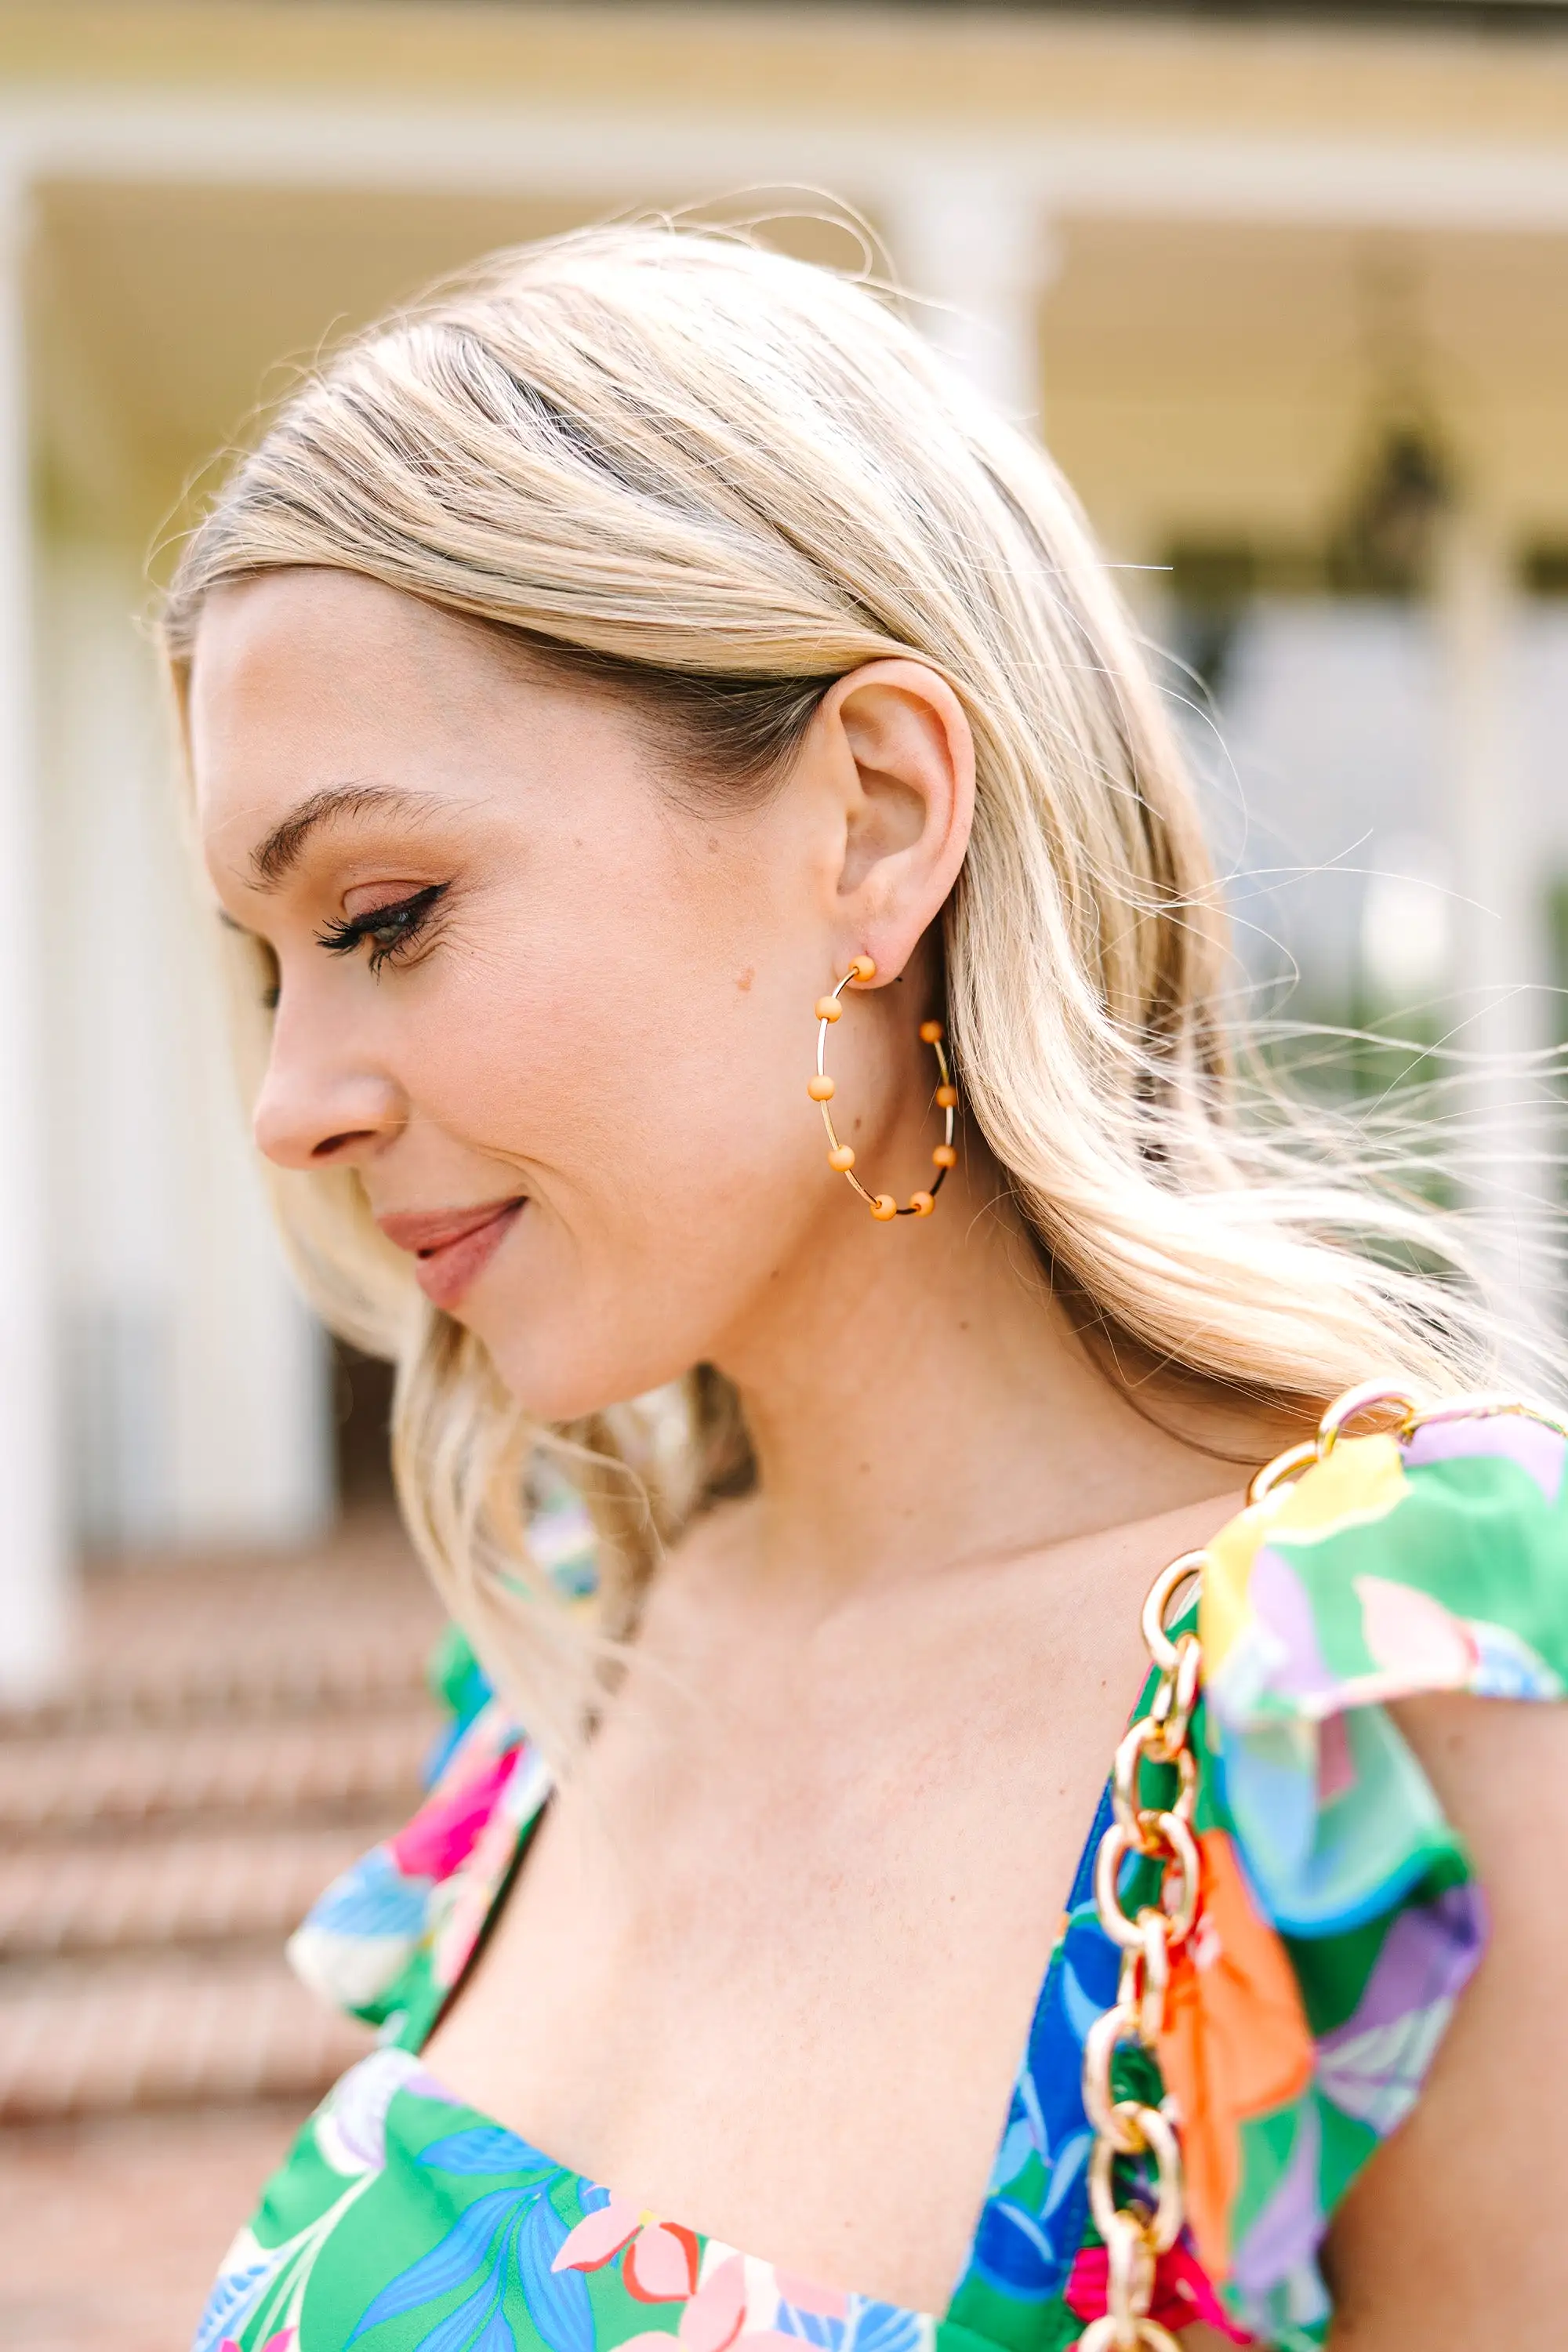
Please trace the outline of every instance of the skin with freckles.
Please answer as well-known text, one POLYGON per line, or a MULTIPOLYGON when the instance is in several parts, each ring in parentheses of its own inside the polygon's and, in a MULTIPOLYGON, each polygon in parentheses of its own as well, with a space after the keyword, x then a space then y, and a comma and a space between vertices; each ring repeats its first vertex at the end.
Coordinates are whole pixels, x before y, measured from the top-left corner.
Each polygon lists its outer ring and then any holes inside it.
MULTIPOLYGON (((921 663, 879 661, 834 685, 774 789, 726 799, 622 698, 540 668, 493 632, 350 574, 292 571, 217 593, 201 618, 190 704, 192 757, 207 867, 226 916, 268 948, 278 982, 271 1057, 254 1115, 259 1148, 284 1168, 349 1166, 436 1302, 478 1334, 529 1412, 559 1421, 631 1397, 707 1360, 737 1383, 759 1463, 756 1492, 701 1517, 656 1576, 626 1679, 576 1771, 557 1793, 479 1963, 426 2050, 452 2089, 571 2166, 658 2210, 826 2283, 940 2311, 966 2251, 1071 1870, 1143 1668, 1137 1606, 1164 1560, 1209 1537, 1239 1505, 1240 1470, 1278 1450, 1279 1426, 1216 1403, 1169 1435, 1099 1376, 1050 1298, 1004 1182, 970 1123, 934 1216, 878 1225, 826 1160, 814 1103, 815 1002, 863 953, 878 967, 829 1034, 836 1121, 871 1191, 927 1184, 941 1129, 920 1020, 941 1008, 935 931, 969 840, 973 752, 961 705, 921 663)), ((1438 2296, 1394 2225, 1378 2159, 1353 2201, 1340 2255, 1348 2341, 1373 2351, 1479 2343, 1467 2306, 1438 2296)), ((1484 2003, 1436 2072, 1434 2092, 1500 2152, 1519 2014, 1484 2003)), ((1484 1765, 1468 1778, 1484 1876, 1524 1937, 1564 1929, 1485 1823, 1503 1809, 1484 1765)), ((1446 2226, 1524 2256, 1500 2165, 1480 2166, 1446 2226)), ((1430 2229, 1443 2229, 1444 2175, 1432 2156, 1419 2187, 1430 2229)), ((1441 1748, 1447 1724, 1415 1714, 1421 1752, 1441 1748)))

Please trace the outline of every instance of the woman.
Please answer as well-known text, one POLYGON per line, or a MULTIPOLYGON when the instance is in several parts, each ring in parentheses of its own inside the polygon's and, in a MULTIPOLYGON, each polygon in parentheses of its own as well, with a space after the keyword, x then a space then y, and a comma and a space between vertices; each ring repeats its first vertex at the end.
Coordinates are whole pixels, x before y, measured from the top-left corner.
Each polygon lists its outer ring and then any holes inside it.
POLYGON ((1223 925, 1188 787, 1130 628, 1059 478, 864 289, 721 236, 624 227, 521 251, 359 341, 303 385, 186 548, 165 622, 209 872, 268 1028, 254 1117, 303 1280, 333 1327, 399 1359, 396 1473, 414 1538, 502 1695, 466 1732, 422 1814, 323 1899, 294 1947, 302 1972, 384 2032, 310 2124, 228 2258, 198 2345, 610 2350, 672 2332, 693 2352, 747 2342, 1034 2347, 1322 2342, 1364 2347, 1475 2346, 1533 2326, 1564 2277, 1551 2221, 1568 2067, 1540 1994, 1554 1981, 1568 1761, 1555 1709, 1473 1707, 1471 1695, 1556 1696, 1568 1658, 1563 1435, 1523 1412, 1440 1412, 1486 1369, 1485 1323, 1439 1263, 1443 1237, 1237 1121, 1221 1004, 1223 925), (563 1477, 594 1517, 595 1595, 573 1608, 549 1570, 563 1477), (1472 1845, 1499 1930, 1453 2036, 1443 2028, 1484 1939, 1472 1845), (1177 1568, 1140 1624, 1150 1580, 1190 1553, 1204 1565, 1197 1632, 1177 1568), (1332 1399, 1374 1377, 1415 1402, 1352 1400, 1311 1441, 1332 1399))

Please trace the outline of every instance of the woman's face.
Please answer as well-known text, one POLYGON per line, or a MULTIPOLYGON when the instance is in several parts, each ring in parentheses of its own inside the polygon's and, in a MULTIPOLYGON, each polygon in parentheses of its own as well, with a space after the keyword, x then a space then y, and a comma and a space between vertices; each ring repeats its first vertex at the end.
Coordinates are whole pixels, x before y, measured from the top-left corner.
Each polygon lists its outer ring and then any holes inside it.
MULTIPOLYGON (((374 1215, 432 1299, 481 1337, 519 1401, 541 1417, 563 1419, 647 1390, 701 1360, 721 1360, 825 1221, 867 1215, 826 1167, 821 1120, 805 1088, 815 1057, 814 1002, 864 949, 905 969, 906 985, 870 993, 837 1028, 833 1055, 852 1141, 897 1152, 910 1114, 927 1155, 900 1182, 907 1192, 929 1165, 929 1079, 914 1034, 930 983, 919 943, 952 875, 867 940, 928 819, 889 758, 870 787, 855 755, 854 713, 929 751, 944 727, 875 680, 916 666, 879 664, 847 723, 837 688, 784 783, 759 802, 683 786, 679 759, 622 699, 534 669, 492 633, 354 575, 296 570, 217 593, 200 621, 192 688, 192 751, 206 863, 226 916, 269 948, 278 981, 271 1056, 254 1117, 258 1147, 284 1168, 353 1167, 374 1215)), ((912 1219, 866 1237, 904 1246, 912 1219)))

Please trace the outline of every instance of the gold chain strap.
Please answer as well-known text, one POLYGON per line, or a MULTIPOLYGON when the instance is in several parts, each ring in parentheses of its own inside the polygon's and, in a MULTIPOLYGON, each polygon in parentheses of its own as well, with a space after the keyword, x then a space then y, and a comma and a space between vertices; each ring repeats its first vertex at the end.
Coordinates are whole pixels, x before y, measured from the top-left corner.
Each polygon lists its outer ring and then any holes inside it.
POLYGON ((1164 1629, 1170 1602, 1202 1566, 1202 1551, 1184 1555, 1161 1572, 1143 1604, 1143 1636, 1159 1675, 1148 1711, 1128 1731, 1117 1749, 1111 1781, 1113 1818, 1098 1848, 1093 1891, 1100 1924, 1122 1953, 1117 2000, 1090 2028, 1084 2048, 1083 2093, 1086 2113, 1096 2136, 1089 2173, 1089 2207, 1108 2255, 1107 2312, 1080 2338, 1080 2352, 1177 2352, 1175 2338, 1150 2315, 1157 2259, 1176 2243, 1185 2216, 1181 2157, 1169 2099, 1160 2107, 1115 2096, 1110 2074, 1115 2052, 1127 2042, 1153 2051, 1163 2028, 1171 1956, 1190 1936, 1197 1917, 1200 1886, 1199 1853, 1190 1826, 1198 1774, 1189 1734, 1199 1686, 1201 1653, 1196 1633, 1185 1632, 1173 1643, 1164 1629), (1122 1863, 1132 1853, 1162 1864, 1159 1905, 1143 1905, 1131 1919, 1121 1906, 1119 1885, 1122 1863), (1119 2206, 1114 2176, 1118 2158, 1151 2158, 1155 2184, 1152 2207, 1142 2196, 1119 2206), (1178 1790, 1168 1810, 1147 1810, 1140 1804, 1140 1770, 1143 1760, 1175 1768, 1178 1790))
MULTIPOLYGON (((1092 2026, 1084 2043, 1084 2107, 1096 2137, 1089 2171, 1089 2208, 1108 2256, 1107 2310, 1079 2337, 1078 2352, 1181 2352, 1173 2336, 1151 2315, 1158 2258, 1177 2242, 1185 2218, 1183 2168, 1173 2102, 1167 2096, 1159 2107, 1115 2096, 1110 2077, 1115 2053, 1126 2044, 1154 2053, 1163 2025, 1171 1958, 1194 1931, 1201 1897, 1199 1853, 1191 1825, 1198 1775, 1189 1735, 1201 1682, 1202 1653, 1195 1631, 1172 1640, 1165 1624, 1178 1591, 1200 1573, 1206 1555, 1200 1549, 1176 1559, 1158 1576, 1142 1607, 1142 1633, 1159 1677, 1147 1710, 1117 1748, 1111 1783, 1113 1818, 1098 1849, 1093 1885, 1100 1924, 1122 1954, 1116 2002, 1092 2026), (1123 1862, 1135 1854, 1161 1867, 1159 1901, 1128 1916, 1120 1898, 1123 1862), (1139 1776, 1143 1760, 1176 1770, 1176 1793, 1166 1810, 1142 1806, 1139 1776), (1152 2166, 1152 2200, 1142 2188, 1119 2205, 1115 2172, 1118 2161, 1139 2158, 1152 2166)), ((1248 1489, 1249 1505, 1328 1456, 1352 1423, 1378 1415, 1378 1425, 1406 1441, 1425 1423, 1517 1413, 1540 1420, 1568 1438, 1568 1423, 1535 1404, 1500 1395, 1461 1396, 1423 1407, 1397 1386, 1373 1381, 1346 1392, 1327 1410, 1313 1437, 1285 1451, 1257 1474, 1248 1489)))

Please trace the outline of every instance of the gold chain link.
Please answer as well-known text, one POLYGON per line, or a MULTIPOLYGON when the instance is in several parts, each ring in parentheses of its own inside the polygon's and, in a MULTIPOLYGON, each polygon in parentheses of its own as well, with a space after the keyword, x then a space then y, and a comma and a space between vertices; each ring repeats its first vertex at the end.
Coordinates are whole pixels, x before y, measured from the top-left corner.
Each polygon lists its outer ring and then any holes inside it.
POLYGON ((1088 2178, 1091 2216, 1107 2250, 1107 2311, 1080 2337, 1079 2352, 1180 2352, 1175 2340, 1151 2315, 1158 2257, 1175 2244, 1183 2225, 1184 2204, 1180 2147, 1170 2113, 1135 2099, 1117 2099, 1111 2079, 1115 2053, 1124 2043, 1153 2051, 1163 2030, 1171 1958, 1194 1929, 1200 1898, 1200 1856, 1190 1825, 1196 1792, 1197 1763, 1188 1740, 1201 1676, 1198 1638, 1190 1631, 1173 1640, 1164 1629, 1171 1601, 1203 1566, 1202 1552, 1185 1554, 1164 1570, 1149 1593, 1142 1619, 1145 1641, 1159 1676, 1147 1711, 1129 1730, 1118 1747, 1111 1780, 1112 1821, 1100 1842, 1094 1871, 1094 1894, 1100 1924, 1122 1954, 1117 2000, 1090 2028, 1084 2048, 1083 2093, 1086 2114, 1096 2136, 1088 2178), (1121 1864, 1133 1855, 1161 1865, 1160 1900, 1129 1916, 1120 1899, 1121 1864), (1140 2195, 1118 2204, 1114 2173, 1118 2160, 1149 2158, 1153 2166, 1153 2202, 1140 2195), (1144 1760, 1176 1769, 1178 1792, 1167 1807, 1148 1808, 1141 1802, 1140 1774, 1144 1760))
MULTIPOLYGON (((1184 2221, 1184 2192, 1176 2115, 1168 2096, 1160 2107, 1115 2096, 1111 2076, 1115 2053, 1125 2044, 1154 2053, 1163 2025, 1172 1958, 1195 1927, 1201 1898, 1199 1851, 1191 1827, 1198 1769, 1189 1738, 1203 1671, 1198 1635, 1190 1629, 1173 1639, 1165 1627, 1175 1595, 1204 1569, 1205 1552, 1186 1552, 1161 1572, 1145 1601, 1141 1621, 1145 1643, 1159 1677, 1146 1712, 1127 1732, 1118 1748, 1111 1780, 1112 1820, 1097 1850, 1093 1889, 1100 1926, 1122 1953, 1117 2000, 1090 2028, 1084 2047, 1082 2099, 1096 2137, 1089 2176, 1090 2213, 1108 2252, 1107 2312, 1080 2336, 1077 2352, 1181 2352, 1175 2339, 1151 2314, 1158 2257, 1175 2244, 1184 2221), (1129 1917, 1121 1902, 1122 1863, 1133 1856, 1161 1865, 1160 1900, 1129 1917), (1166 1809, 1143 1807, 1138 1784, 1143 1760, 1176 1770, 1178 1793, 1166 1809), (1142 2190, 1118 2205, 1115 2166, 1136 2158, 1150 2160, 1153 2170, 1152 2204, 1142 2190)), ((1250 1505, 1329 1455, 1353 1423, 1368 1421, 1405 1442, 1425 1423, 1514 1413, 1539 1420, 1568 1438, 1568 1423, 1534 1403, 1494 1394, 1458 1397, 1422 1406, 1395 1383, 1370 1381, 1343 1394, 1324 1412, 1315 1436, 1288 1449, 1257 1474, 1247 1491, 1250 1505)))

